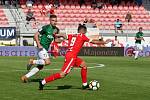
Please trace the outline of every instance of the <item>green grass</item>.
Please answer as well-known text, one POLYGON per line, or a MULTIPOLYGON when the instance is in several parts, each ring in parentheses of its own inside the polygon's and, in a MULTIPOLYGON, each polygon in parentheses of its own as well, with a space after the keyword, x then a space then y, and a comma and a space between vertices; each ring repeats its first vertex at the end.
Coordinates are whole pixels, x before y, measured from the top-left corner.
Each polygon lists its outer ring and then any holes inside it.
MULTIPOLYGON (((20 77, 26 73, 26 68, 25 66, 29 58, 27 57, 0 57, 0 100, 149 100, 150 98, 150 58, 141 58, 137 60, 132 59, 134 58, 120 57, 82 57, 87 63, 87 65, 91 67, 96 65, 97 64, 104 64, 105 66, 101 68, 98 68, 88 69, 88 81, 92 80, 94 79, 99 81, 101 85, 100 89, 98 91, 82 90, 81 89, 81 83, 80 70, 75 69, 71 71, 72 72, 63 79, 57 80, 53 82, 48 84, 45 86, 43 91, 39 91, 38 88, 38 83, 36 79, 40 79, 44 78, 44 77, 56 72, 57 71, 51 70, 44 70, 38 73, 38 74, 31 78, 29 83, 23 83, 20 81, 20 77)), ((54 60, 52 60, 52 64, 48 66, 47 66, 43 69, 60 69, 63 63, 64 58, 60 57, 58 59, 54 60)))

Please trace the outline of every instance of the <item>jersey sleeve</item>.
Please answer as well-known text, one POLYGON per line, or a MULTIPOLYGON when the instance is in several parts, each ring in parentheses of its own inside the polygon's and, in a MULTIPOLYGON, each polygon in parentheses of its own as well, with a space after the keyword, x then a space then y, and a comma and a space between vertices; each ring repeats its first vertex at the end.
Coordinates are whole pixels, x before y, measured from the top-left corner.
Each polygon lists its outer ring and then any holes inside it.
POLYGON ((83 39, 87 42, 90 42, 90 40, 87 36, 83 35, 83 39))
POLYGON ((138 38, 138 33, 136 33, 135 37, 138 38))
POLYGON ((72 37, 74 35, 70 34, 66 34, 67 38, 68 39, 72 37))
POLYGON ((43 27, 39 29, 38 31, 42 36, 44 33, 44 27, 43 27))
POLYGON ((141 36, 142 37, 144 37, 144 33, 142 31, 141 36))

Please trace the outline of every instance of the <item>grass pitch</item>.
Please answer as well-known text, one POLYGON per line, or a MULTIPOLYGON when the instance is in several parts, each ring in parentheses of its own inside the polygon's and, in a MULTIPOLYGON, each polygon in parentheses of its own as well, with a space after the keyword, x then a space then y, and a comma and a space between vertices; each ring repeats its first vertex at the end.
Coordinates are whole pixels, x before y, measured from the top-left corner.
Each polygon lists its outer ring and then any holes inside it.
POLYGON ((52 64, 48 66, 45 67, 43 71, 40 72, 36 75, 31 78, 29 83, 23 83, 20 81, 20 77, 26 73, 26 65, 29 58, 30 57, 0 57, 0 100, 149 100, 150 98, 150 58, 141 58, 137 60, 132 59, 134 58, 122 57, 82 57, 87 63, 88 66, 91 67, 97 66, 97 64, 104 64, 104 67, 96 68, 89 68, 88 71, 88 81, 90 81, 94 79, 99 81, 101 85, 99 91, 81 90, 81 84, 80 69, 74 69, 63 79, 57 80, 48 84, 45 86, 43 91, 39 91, 38 88, 38 80, 44 78, 44 77, 59 71, 58 69, 60 69, 63 63, 64 59, 61 57, 55 60, 52 59, 52 64))

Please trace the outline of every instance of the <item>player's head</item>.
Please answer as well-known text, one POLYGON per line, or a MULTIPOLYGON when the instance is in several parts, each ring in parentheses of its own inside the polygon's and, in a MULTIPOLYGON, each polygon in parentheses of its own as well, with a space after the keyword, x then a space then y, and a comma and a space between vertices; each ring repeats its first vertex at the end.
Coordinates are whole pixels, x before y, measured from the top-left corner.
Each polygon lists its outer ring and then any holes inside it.
POLYGON ((139 32, 142 32, 142 29, 144 28, 140 27, 139 28, 139 32))
POLYGON ((83 33, 84 35, 87 31, 87 29, 85 25, 79 25, 78 29, 78 33, 83 33))
POLYGON ((56 26, 57 20, 57 16, 55 15, 50 15, 50 23, 52 26, 56 26))
POLYGON ((121 20, 119 19, 115 20, 118 22, 121 20))
POLYGON ((115 40, 117 40, 117 36, 115 36, 115 40))

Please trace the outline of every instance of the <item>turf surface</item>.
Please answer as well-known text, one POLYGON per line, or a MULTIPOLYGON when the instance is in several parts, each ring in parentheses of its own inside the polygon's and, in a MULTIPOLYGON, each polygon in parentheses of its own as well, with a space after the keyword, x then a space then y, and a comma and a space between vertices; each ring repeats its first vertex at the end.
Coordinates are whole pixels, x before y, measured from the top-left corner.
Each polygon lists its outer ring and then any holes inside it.
POLYGON ((63 63, 63 58, 61 57, 55 60, 52 59, 52 64, 48 66, 45 67, 43 71, 39 72, 38 74, 31 78, 29 83, 23 83, 20 81, 20 77, 27 72, 26 69, 26 65, 29 58, 30 57, 0 57, 0 100, 149 100, 150 98, 150 58, 141 58, 137 60, 132 59, 134 58, 122 57, 81 57, 88 63, 86 64, 90 67, 97 66, 97 64, 104 64, 104 67, 96 68, 89 68, 88 71, 88 81, 92 80, 94 79, 99 81, 101 86, 99 90, 97 91, 85 90, 81 90, 81 83, 80 70, 78 69, 74 69, 63 79, 57 80, 53 82, 48 84, 45 86, 43 91, 39 91, 38 88, 38 80, 39 80, 45 77, 58 71, 60 71, 56 69, 60 69, 63 63))

